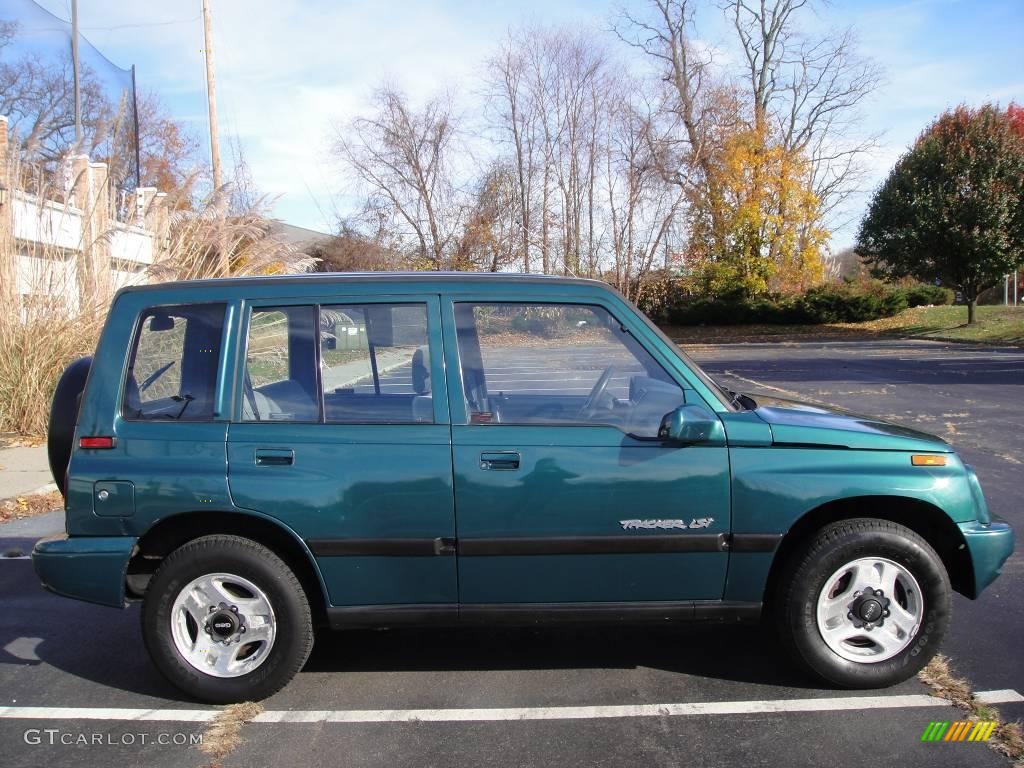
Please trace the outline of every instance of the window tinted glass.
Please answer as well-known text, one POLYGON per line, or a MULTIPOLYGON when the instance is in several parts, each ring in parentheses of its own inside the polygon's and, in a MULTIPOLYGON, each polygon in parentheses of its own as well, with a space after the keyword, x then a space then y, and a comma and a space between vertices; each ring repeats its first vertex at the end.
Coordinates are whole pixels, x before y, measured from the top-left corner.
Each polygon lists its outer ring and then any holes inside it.
POLYGON ((287 421, 314 422, 319 420, 318 388, 316 370, 315 324, 316 308, 312 306, 257 308, 251 312, 247 342, 245 378, 243 386, 242 420, 247 421, 287 421))
POLYGON ((456 304, 456 319, 463 382, 471 424, 511 423, 522 424, 612 425, 637 436, 656 436, 663 416, 685 402, 683 391, 648 352, 601 307, 580 305, 496 304, 456 304))
POLYGON ((129 370, 123 400, 123 414, 128 419, 163 419, 187 421, 206 420, 213 418, 214 396, 225 307, 222 303, 151 308, 143 314, 130 356, 129 370))
POLYGON ((321 375, 323 384, 325 421, 340 423, 404 423, 433 421, 433 408, 426 306, 421 304, 381 304, 353 305, 321 306, 320 322, 321 375))

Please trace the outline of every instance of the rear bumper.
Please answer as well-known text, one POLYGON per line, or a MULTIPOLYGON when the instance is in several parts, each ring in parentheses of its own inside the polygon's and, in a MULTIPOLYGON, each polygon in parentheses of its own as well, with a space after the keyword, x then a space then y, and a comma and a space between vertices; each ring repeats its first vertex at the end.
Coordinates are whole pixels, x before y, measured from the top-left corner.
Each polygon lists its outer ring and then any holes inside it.
POLYGON ((997 578, 1004 563, 1014 551, 1014 536, 1012 528, 1004 522, 994 520, 988 524, 975 521, 959 525, 970 556, 974 579, 974 594, 970 597, 977 598, 985 588, 997 578))
POLYGON ((37 541, 32 553, 32 562, 37 575, 46 589, 62 596, 115 607, 125 607, 125 576, 128 563, 137 540, 135 537, 69 537, 64 533, 37 541))

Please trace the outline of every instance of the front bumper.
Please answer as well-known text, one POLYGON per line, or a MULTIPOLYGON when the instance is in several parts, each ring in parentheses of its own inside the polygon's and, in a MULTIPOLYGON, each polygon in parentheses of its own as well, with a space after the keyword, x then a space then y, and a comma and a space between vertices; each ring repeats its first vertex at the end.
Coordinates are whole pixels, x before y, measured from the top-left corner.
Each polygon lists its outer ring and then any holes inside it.
POLYGON ((974 588, 972 598, 977 598, 985 588, 997 578, 1004 563, 1014 551, 1014 534, 1012 528, 1005 522, 994 520, 988 523, 973 521, 959 525, 970 556, 974 579, 974 588))
POLYGON ((37 541, 32 553, 33 566, 45 589, 63 596, 114 607, 125 607, 125 579, 127 566, 137 540, 135 537, 70 537, 64 533, 37 541))

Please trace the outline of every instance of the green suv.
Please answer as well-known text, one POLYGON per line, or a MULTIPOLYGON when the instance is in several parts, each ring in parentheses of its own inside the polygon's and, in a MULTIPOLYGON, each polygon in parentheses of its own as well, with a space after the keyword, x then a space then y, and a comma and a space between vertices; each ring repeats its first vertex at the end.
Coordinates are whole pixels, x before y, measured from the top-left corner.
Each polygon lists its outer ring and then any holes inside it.
POLYGON ((415 273, 245 278, 132 287, 117 294, 94 358, 78 361, 65 372, 54 397, 50 438, 51 466, 66 498, 66 534, 39 541, 32 557, 42 584, 58 594, 116 607, 141 599, 143 640, 157 668, 188 694, 213 703, 263 698, 280 689, 304 666, 316 629, 479 623, 735 621, 770 617, 797 662, 833 685, 863 688, 891 685, 915 674, 936 651, 949 623, 952 589, 974 599, 996 576, 1014 547, 1011 528, 991 518, 975 473, 941 439, 884 422, 792 403, 759 401, 720 388, 625 299, 601 282, 539 276, 415 273))

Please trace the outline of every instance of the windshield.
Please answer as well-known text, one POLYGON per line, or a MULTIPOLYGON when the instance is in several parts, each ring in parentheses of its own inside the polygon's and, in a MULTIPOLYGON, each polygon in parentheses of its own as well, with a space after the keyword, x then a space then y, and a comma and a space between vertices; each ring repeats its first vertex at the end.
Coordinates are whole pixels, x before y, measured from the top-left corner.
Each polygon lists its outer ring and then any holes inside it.
POLYGON ((712 379, 679 345, 674 342, 655 324, 641 311, 634 306, 635 312, 652 331, 668 346, 674 350, 698 379, 718 400, 724 406, 732 411, 745 410, 744 406, 740 403, 736 394, 725 388, 712 379))

